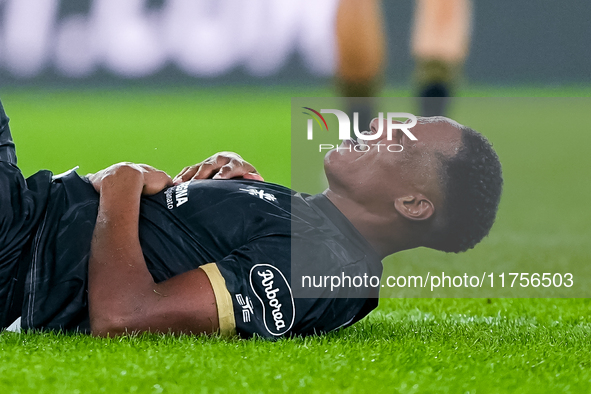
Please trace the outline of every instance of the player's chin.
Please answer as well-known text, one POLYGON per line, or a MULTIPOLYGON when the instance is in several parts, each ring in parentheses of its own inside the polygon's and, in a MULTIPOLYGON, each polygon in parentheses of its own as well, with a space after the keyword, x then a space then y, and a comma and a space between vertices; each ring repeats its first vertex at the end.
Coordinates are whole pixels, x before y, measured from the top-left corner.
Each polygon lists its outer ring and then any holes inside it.
POLYGON ((351 161, 347 157, 343 157, 341 152, 334 151, 328 152, 324 160, 324 170, 327 178, 332 177, 338 179, 345 177, 349 170, 348 165, 351 161))
POLYGON ((343 149, 342 145, 337 148, 332 149, 326 153, 325 158, 325 162, 328 161, 338 161, 343 159, 343 158, 348 156, 352 153, 354 153, 352 149, 343 149))
POLYGON ((325 171, 332 169, 330 168, 338 169, 337 173, 338 172, 345 168, 359 157, 359 153, 351 151, 339 149, 340 150, 334 149, 326 153, 324 160, 325 171))
POLYGON ((339 162, 340 156, 336 149, 331 149, 333 150, 328 151, 325 156, 324 159, 324 164, 325 170, 326 170, 335 165, 339 162))

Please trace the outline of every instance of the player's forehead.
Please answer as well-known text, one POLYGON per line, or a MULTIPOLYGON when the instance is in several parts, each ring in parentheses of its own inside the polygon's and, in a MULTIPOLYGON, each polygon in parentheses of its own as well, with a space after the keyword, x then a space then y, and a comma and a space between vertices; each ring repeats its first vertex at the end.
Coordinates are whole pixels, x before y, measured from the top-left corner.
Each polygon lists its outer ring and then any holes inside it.
POLYGON ((418 117, 416 126, 411 128, 411 132, 415 133, 418 139, 419 145, 427 146, 440 152, 446 155, 454 155, 459 149, 461 145, 462 125, 455 121, 449 118, 441 116, 436 116, 432 117, 418 117))
POLYGON ((420 124, 428 124, 445 123, 455 127, 459 129, 463 126, 454 120, 443 116, 438 116, 424 117, 420 116, 418 117, 417 118, 417 123, 420 124))

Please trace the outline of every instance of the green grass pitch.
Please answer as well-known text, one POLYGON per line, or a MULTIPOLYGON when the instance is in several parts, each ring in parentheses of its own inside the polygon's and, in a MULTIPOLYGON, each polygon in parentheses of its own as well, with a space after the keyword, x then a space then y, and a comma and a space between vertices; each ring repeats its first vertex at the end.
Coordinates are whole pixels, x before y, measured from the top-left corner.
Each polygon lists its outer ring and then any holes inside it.
MULTIPOLYGON (((270 341, 148 335, 107 339, 51 333, 0 334, 0 393, 105 393, 298 392, 492 393, 591 392, 591 302, 585 298, 445 298, 381 298, 379 308, 357 325, 322 337, 270 341)), ((290 185, 290 96, 328 95, 331 91, 247 88, 221 89, 49 91, 7 91, 1 97, 11 122, 21 169, 27 176, 44 167, 58 174, 79 164, 81 175, 120 161, 147 162, 174 175, 186 165, 193 164, 220 150, 234 150, 256 165, 267 181, 290 185)), ((385 261, 386 274, 411 266, 436 267, 438 262, 466 267, 474 263, 534 270, 537 265, 586 267, 591 261, 591 209, 588 202, 591 189, 590 121, 586 120, 591 99, 555 101, 559 111, 544 101, 529 100, 527 108, 516 115, 511 99, 490 101, 499 116, 483 119, 478 110, 458 109, 451 115, 477 128, 484 125, 503 162, 506 186, 498 220, 489 237, 473 250, 459 256, 423 250, 404 252, 385 261), (553 123, 556 132, 540 132, 553 123)), ((590 96, 591 89, 531 89, 472 89, 464 94, 475 96, 590 96)))

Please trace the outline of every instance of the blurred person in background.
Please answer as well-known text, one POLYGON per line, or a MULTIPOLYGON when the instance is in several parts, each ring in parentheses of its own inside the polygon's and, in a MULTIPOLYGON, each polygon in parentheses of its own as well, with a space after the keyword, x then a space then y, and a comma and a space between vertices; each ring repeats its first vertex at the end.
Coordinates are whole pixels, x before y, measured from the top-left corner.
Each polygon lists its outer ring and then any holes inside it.
MULTIPOLYGON (((421 99, 418 104, 419 115, 424 116, 446 115, 448 99, 456 90, 470 42, 472 10, 471 0, 416 0, 411 40, 411 49, 415 62, 413 94, 421 99)), ((379 95, 382 89, 388 38, 386 37, 380 0, 340 0, 336 17, 337 61, 337 88, 340 95, 351 98, 349 102, 350 113, 358 111, 360 124, 368 124, 375 112, 371 105, 362 104, 354 97, 374 97, 379 95)))

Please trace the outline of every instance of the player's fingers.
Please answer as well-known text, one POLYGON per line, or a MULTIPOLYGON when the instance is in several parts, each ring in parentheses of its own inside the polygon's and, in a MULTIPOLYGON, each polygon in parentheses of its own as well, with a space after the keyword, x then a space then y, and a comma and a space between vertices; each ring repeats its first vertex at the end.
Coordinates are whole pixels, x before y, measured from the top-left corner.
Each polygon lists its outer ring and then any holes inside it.
POLYGON ((243 160, 233 159, 226 165, 222 167, 218 173, 214 175, 213 179, 230 179, 242 176, 250 172, 256 172, 253 166, 243 160))
POLYGON ((165 187, 169 187, 174 185, 173 179, 167 174, 168 173, 163 172, 164 175, 165 187))
POLYGON ((235 176, 234 174, 237 172, 235 167, 231 164, 230 163, 221 167, 215 174, 212 179, 229 179, 235 176))
POLYGON ((214 175, 213 179, 229 179, 243 177, 247 179, 262 179, 259 174, 259 177, 253 176, 258 174, 257 170, 249 163, 244 160, 240 157, 234 157, 228 164, 224 166, 214 175), (248 174, 253 174, 249 177, 246 177, 248 174))
POLYGON ((264 180, 262 176, 260 174, 251 172, 250 173, 244 174, 243 177, 245 179, 263 181, 264 183, 264 180))
POLYGON ((189 180, 194 176, 202 164, 203 163, 199 163, 193 166, 185 167, 185 170, 174 178, 174 183, 177 184, 188 181, 189 180))
POLYGON ((93 174, 89 174, 85 177, 90 181, 94 188, 97 192, 100 192, 100 190, 102 182, 102 176, 100 172, 98 172, 93 174))
POLYGON ((144 186, 142 194, 146 195, 150 195, 155 194, 159 192, 164 189, 173 185, 173 181, 170 176, 164 172, 159 170, 155 170, 149 172, 144 175, 144 186))
POLYGON ((228 164, 231 160, 230 158, 225 156, 219 155, 215 155, 204 162, 199 169, 192 179, 209 179, 215 174, 224 166, 228 164))
POLYGON ((173 185, 173 181, 171 177, 166 173, 162 171, 159 171, 155 172, 155 175, 157 182, 162 184, 165 186, 171 186, 173 185))
POLYGON ((181 179, 186 172, 188 171, 191 166, 187 166, 183 168, 174 178, 175 184, 177 179, 181 179))
POLYGON ((215 163, 203 163, 196 172, 190 179, 205 179, 210 178, 211 174, 218 168, 215 163))
POLYGON ((146 164, 135 164, 131 163, 130 165, 137 168, 139 167, 143 172, 148 173, 153 173, 151 172, 158 173, 163 173, 167 175, 169 177, 167 173, 154 167, 150 165, 146 164))

